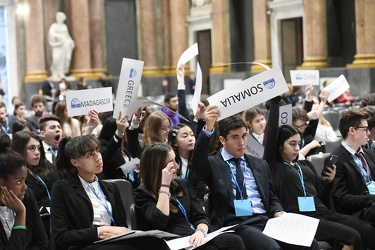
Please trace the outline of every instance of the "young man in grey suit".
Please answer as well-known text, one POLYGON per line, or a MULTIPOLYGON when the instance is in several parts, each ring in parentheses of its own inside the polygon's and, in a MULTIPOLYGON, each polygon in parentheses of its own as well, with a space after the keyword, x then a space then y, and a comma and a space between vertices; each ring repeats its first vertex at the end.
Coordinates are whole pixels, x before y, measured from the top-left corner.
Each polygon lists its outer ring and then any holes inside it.
MULTIPOLYGON (((269 218, 278 217, 285 213, 276 195, 272 184, 270 171, 266 161, 249 155, 245 155, 245 149, 247 142, 247 132, 246 125, 240 118, 233 116, 227 118, 219 121, 219 140, 224 147, 212 156, 208 156, 211 138, 214 131, 214 125, 220 114, 216 106, 208 106, 204 114, 206 126, 200 133, 196 143, 192 160, 193 169, 202 180, 206 182, 210 189, 213 202, 213 213, 211 217, 211 226, 213 231, 223 226, 239 224, 234 230, 237 235, 241 236, 247 249, 305 249, 304 247, 291 245, 279 242, 263 234, 262 232, 269 218)), ((318 249, 318 245, 315 239, 310 249, 318 249)))
POLYGON ((332 190, 333 194, 334 204, 337 212, 352 215, 368 222, 375 226, 375 185, 374 181, 375 177, 375 154, 372 150, 362 147, 367 143, 370 133, 368 127, 367 118, 366 114, 361 111, 354 110, 350 110, 342 113, 339 123, 339 129, 343 139, 341 145, 336 149, 332 153, 338 156, 338 160, 336 164, 336 174, 332 190))

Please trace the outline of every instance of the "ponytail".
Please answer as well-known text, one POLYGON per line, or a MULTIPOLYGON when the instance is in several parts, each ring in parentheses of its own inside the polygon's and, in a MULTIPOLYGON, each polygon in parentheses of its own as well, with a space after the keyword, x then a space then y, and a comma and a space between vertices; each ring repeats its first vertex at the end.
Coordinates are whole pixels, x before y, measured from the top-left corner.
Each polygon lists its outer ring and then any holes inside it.
POLYGON ((57 177, 60 179, 64 179, 68 177, 76 171, 74 166, 71 164, 70 159, 66 156, 65 149, 66 145, 70 139, 70 137, 65 137, 60 140, 58 148, 58 153, 55 161, 57 173, 57 177))

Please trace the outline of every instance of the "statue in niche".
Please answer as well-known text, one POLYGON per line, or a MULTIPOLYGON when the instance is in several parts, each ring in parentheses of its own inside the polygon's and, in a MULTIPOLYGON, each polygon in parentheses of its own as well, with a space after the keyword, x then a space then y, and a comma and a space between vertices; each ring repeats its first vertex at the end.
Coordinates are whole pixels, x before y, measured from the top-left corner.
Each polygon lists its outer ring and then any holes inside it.
POLYGON ((56 12, 56 22, 52 24, 49 30, 48 35, 48 42, 52 49, 52 64, 50 69, 52 74, 52 79, 59 79, 64 78, 69 71, 70 64, 73 50, 75 48, 75 44, 70 35, 67 27, 64 22, 66 19, 66 15, 62 12, 56 12))

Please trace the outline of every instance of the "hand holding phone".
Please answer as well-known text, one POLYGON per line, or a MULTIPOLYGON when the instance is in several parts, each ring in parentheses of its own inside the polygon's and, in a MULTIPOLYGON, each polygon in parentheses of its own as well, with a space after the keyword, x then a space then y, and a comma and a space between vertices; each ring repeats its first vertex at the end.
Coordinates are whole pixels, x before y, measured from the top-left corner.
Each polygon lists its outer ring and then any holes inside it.
POLYGON ((334 155, 329 155, 324 161, 324 167, 321 173, 321 175, 326 177, 328 176, 327 173, 330 173, 333 168, 332 165, 335 165, 338 159, 338 156, 334 155))

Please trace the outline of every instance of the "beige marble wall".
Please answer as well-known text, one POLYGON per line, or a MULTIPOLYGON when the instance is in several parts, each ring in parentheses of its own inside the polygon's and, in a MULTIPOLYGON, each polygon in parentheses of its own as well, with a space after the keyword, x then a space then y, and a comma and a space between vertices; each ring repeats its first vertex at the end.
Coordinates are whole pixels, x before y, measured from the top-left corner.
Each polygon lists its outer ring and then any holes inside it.
POLYGON ((374 29, 375 17, 374 15, 375 11, 375 1, 371 0, 355 0, 356 30, 356 53, 355 58, 352 64, 346 67, 353 68, 374 68, 375 66, 375 27, 374 29))
POLYGON ((186 17, 188 14, 188 1, 181 1, 169 0, 170 12, 170 45, 171 61, 172 67, 176 67, 179 58, 184 51, 189 47, 188 43, 188 39, 187 24, 186 17))
POLYGON ((89 14, 90 36, 90 40, 91 66, 93 73, 99 77, 105 70, 105 62, 104 57, 105 59, 104 46, 104 24, 103 17, 104 19, 103 12, 103 0, 90 0, 89 5, 89 14))
POLYGON ((43 19, 43 0, 25 0, 23 4, 27 5, 30 11, 24 18, 25 30, 26 50, 26 65, 25 82, 37 82, 45 79, 46 75, 45 64, 45 41, 43 19))
MULTIPOLYGON (((271 67, 271 57, 270 34, 270 21, 268 13, 267 15, 268 4, 268 0, 257 0, 253 2, 253 19, 254 41, 254 61, 264 64, 271 67)), ((251 65, 251 72, 257 73, 267 70, 263 67, 258 65, 251 65)))
POLYGON ((71 74, 76 77, 82 77, 92 78, 91 61, 91 55, 90 57, 91 49, 90 35, 89 16, 89 5, 88 0, 70 0, 70 16, 67 17, 70 19, 71 27, 70 33, 75 43, 75 48, 73 54, 71 65, 71 74))
POLYGON ((229 41, 228 18, 227 14, 228 12, 228 0, 212 0, 212 21, 213 27, 212 31, 213 51, 213 62, 210 71, 211 74, 217 74, 224 73, 228 72, 229 66, 222 64, 227 64, 229 60, 229 41))
POLYGON ((140 24, 141 39, 140 44, 141 42, 141 58, 144 62, 144 67, 143 76, 151 76, 160 71, 157 66, 156 45, 156 24, 154 0, 139 0, 140 16, 140 21, 139 26, 140 24))
POLYGON ((303 4, 304 6, 304 17, 303 21, 304 35, 304 57, 302 66, 298 68, 305 69, 313 69, 326 68, 327 66, 326 58, 327 54, 327 50, 326 21, 326 10, 325 6, 326 2, 325 0, 304 0, 303 4))

